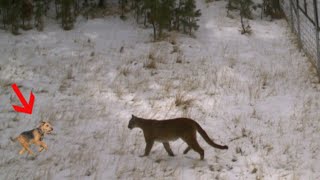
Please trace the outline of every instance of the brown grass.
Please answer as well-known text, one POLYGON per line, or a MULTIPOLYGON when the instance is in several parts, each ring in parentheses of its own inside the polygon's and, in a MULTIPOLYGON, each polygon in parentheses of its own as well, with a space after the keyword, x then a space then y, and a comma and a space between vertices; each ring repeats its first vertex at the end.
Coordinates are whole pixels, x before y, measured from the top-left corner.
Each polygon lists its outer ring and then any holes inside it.
POLYGON ((156 59, 154 55, 151 53, 150 53, 148 57, 148 60, 146 60, 143 66, 144 68, 151 69, 156 69, 157 67, 156 59))
POLYGON ((184 109, 188 109, 192 104, 194 100, 194 99, 186 97, 186 95, 181 93, 178 93, 175 98, 175 105, 178 107, 182 107, 184 109))

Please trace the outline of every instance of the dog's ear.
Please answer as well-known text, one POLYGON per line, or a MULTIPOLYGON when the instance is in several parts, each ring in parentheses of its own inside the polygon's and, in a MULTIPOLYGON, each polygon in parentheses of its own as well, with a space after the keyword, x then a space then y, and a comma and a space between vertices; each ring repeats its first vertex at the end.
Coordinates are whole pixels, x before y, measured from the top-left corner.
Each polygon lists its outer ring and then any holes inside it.
POLYGON ((41 125, 45 124, 45 121, 41 120, 40 122, 40 126, 41 125))

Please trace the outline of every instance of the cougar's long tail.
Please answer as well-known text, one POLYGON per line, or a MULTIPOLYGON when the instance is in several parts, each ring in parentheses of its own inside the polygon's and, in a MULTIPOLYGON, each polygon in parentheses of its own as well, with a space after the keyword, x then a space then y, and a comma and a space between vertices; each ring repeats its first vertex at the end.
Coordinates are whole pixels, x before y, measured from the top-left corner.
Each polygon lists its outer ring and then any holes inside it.
POLYGON ((199 133, 204 139, 208 144, 215 148, 222 149, 228 149, 228 146, 224 145, 225 146, 217 144, 213 142, 201 126, 197 123, 196 122, 196 126, 197 130, 199 133))

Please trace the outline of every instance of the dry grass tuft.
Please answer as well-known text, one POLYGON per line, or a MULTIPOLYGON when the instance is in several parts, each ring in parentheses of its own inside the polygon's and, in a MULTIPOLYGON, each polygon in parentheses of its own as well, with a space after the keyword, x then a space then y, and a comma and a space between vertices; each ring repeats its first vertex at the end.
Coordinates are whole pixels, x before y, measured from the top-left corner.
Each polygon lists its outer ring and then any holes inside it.
POLYGON ((148 57, 148 60, 146 60, 143 66, 144 68, 151 69, 156 69, 157 67, 156 59, 154 55, 155 54, 150 53, 148 57))
POLYGON ((181 51, 178 45, 173 45, 173 51, 172 49, 171 54, 176 53, 180 53, 181 51))
POLYGON ((228 61, 229 67, 233 69, 235 67, 236 63, 236 59, 232 57, 230 57, 229 59, 228 57, 228 61))
POLYGON ((189 109, 187 108, 191 107, 192 104, 194 100, 195 99, 189 98, 184 94, 179 92, 176 96, 175 99, 175 105, 178 107, 182 107, 182 109, 189 109))
POLYGON ((168 81, 163 84, 163 89, 166 94, 169 94, 171 90, 172 88, 173 90, 173 85, 171 81, 168 81))
POLYGON ((123 89, 119 86, 116 86, 115 90, 114 88, 114 92, 118 98, 121 98, 124 93, 123 89))
POLYGON ((176 58, 176 63, 182 63, 182 62, 184 58, 183 59, 182 55, 178 55, 177 60, 176 58))
POLYGON ((124 76, 128 76, 130 73, 131 72, 129 67, 121 67, 119 70, 119 74, 124 76))

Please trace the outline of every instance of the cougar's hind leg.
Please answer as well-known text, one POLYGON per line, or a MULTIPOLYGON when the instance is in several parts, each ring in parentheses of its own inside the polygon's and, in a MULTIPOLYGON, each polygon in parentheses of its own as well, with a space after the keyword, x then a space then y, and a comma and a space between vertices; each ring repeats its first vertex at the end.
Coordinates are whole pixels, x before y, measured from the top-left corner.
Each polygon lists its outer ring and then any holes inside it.
POLYGON ((191 149, 191 147, 189 146, 184 150, 183 154, 187 154, 191 149))
POLYGON ((200 146, 197 141, 196 137, 196 133, 195 131, 192 135, 184 138, 182 138, 188 145, 187 149, 183 152, 186 153, 191 149, 192 149, 200 154, 200 159, 203 160, 204 158, 204 151, 200 146))

